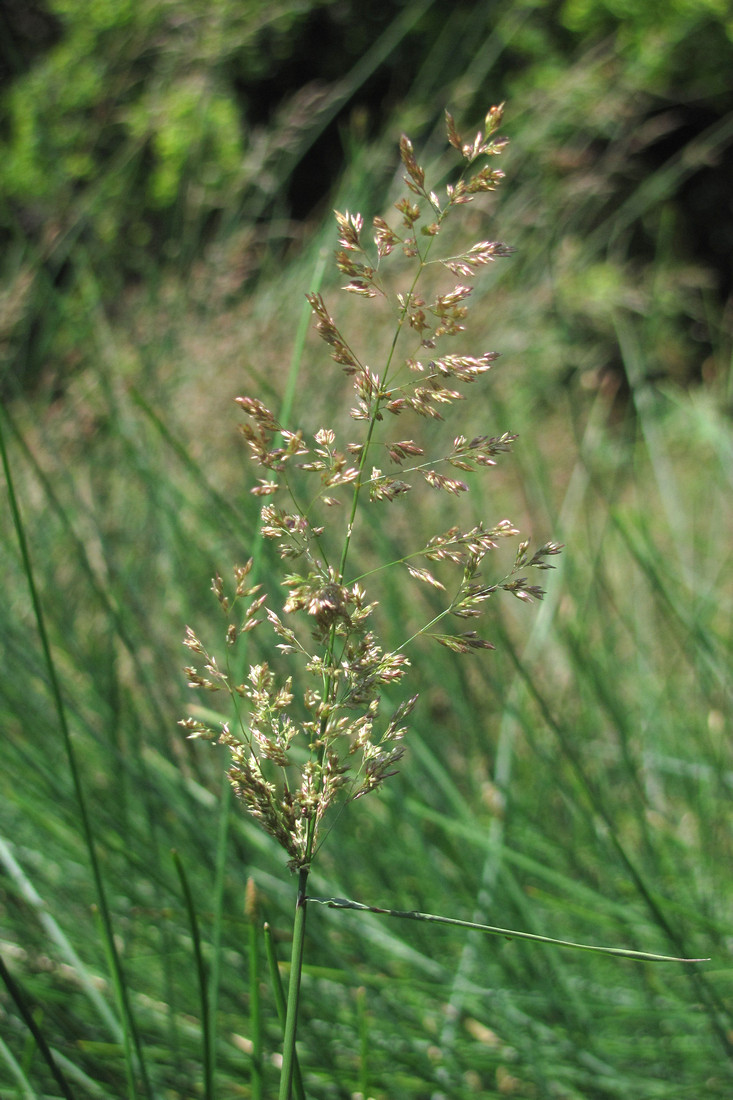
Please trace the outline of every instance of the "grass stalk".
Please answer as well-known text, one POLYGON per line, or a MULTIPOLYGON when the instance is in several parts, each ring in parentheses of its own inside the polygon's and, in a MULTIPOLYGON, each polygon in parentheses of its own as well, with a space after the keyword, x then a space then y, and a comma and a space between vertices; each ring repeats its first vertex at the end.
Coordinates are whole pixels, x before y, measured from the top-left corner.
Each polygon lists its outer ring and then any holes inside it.
POLYGON ((251 1090, 252 1100, 263 1100, 263 1047, 262 1008, 260 992, 259 918, 255 883, 251 877, 247 883, 245 898, 245 910, 248 926, 249 989, 250 997, 250 1028, 252 1040, 252 1061, 251 1090))
POLYGON ((293 937, 283 1043, 283 1057, 278 1100, 291 1100, 293 1076, 296 1056, 296 1042, 304 948, 307 907, 306 889, 309 872, 308 866, 299 869, 297 894, 293 926, 293 937))
POLYGON ((213 901, 212 956, 212 961, 208 987, 208 998, 212 1030, 212 1042, 210 1051, 212 1078, 216 1070, 216 1035, 221 967, 222 940, 224 919, 224 898, 231 804, 232 799, 231 788, 225 777, 222 777, 221 798, 218 809, 218 820, 213 901))
POLYGON ((365 987, 361 986, 356 990, 357 1029, 359 1040, 359 1068, 358 1072, 359 1092, 364 1100, 369 1096, 369 1025, 367 1009, 367 995, 365 987))
MULTIPOLYGON (((287 1002, 279 967, 271 926, 265 921, 263 928, 266 955, 267 959, 271 985, 278 1019, 284 1033, 287 1009, 287 1002)), ((305 1095, 299 1063, 296 1050, 294 1057, 293 1078, 292 1087, 296 1100, 305 1100, 305 1095)))

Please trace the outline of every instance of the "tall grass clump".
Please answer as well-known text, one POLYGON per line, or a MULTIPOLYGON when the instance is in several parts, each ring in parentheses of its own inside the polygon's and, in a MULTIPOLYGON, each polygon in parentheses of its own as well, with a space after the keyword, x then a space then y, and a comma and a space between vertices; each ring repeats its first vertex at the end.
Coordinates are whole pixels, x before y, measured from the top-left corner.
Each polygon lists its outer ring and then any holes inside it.
MULTIPOLYGON (((246 563, 236 566, 229 584, 217 573, 211 585, 225 620, 221 653, 188 627, 184 641, 195 661, 186 671, 190 687, 203 694, 221 693, 229 699, 229 717, 201 704, 181 723, 190 738, 209 740, 230 750, 228 778, 235 796, 278 846, 297 881, 290 970, 284 1018, 280 1100, 305 1093, 297 1071, 296 1042, 308 902, 559 944, 547 937, 417 912, 401 912, 339 898, 309 897, 308 878, 341 808, 379 789, 395 772, 404 752, 407 721, 418 699, 402 691, 414 643, 423 637, 459 656, 494 648, 477 626, 501 591, 529 603, 545 595, 530 573, 547 570, 562 547, 549 540, 535 550, 522 538, 507 569, 500 568, 499 544, 520 534, 512 520, 495 516, 483 521, 445 526, 427 538, 416 537, 404 512, 420 487, 446 496, 441 515, 452 515, 448 502, 468 492, 471 476, 491 470, 515 445, 515 434, 467 435, 459 423, 446 440, 434 431, 486 375, 498 355, 492 351, 468 355, 461 346, 475 275, 513 250, 497 239, 458 244, 454 227, 468 203, 496 189, 504 175, 495 165, 507 142, 498 133, 503 107, 491 107, 482 132, 465 142, 447 113, 448 141, 464 162, 456 180, 446 185, 441 197, 430 187, 407 136, 399 142, 406 190, 396 203, 396 224, 375 216, 369 242, 361 214, 337 211, 337 268, 347 281, 342 289, 375 311, 370 326, 375 346, 363 349, 344 332, 319 292, 307 295, 318 333, 354 390, 347 418, 335 413, 328 425, 288 426, 256 396, 236 398, 246 418, 241 430, 260 473, 251 493, 262 500, 260 537, 246 563), (379 626, 379 591, 396 577, 398 586, 420 585, 437 594, 441 604, 396 643, 379 626), (401 547, 391 537, 357 558, 355 549, 375 509, 395 509, 390 525, 401 547), (252 636, 275 632, 265 658, 251 656, 252 636), (278 556, 282 564, 278 593, 269 570, 278 556), (266 556, 265 545, 275 547, 272 561, 266 556)), ((663 958, 632 951, 564 945, 640 958, 663 958)), ((340 394, 340 380, 323 375, 323 392, 340 394)))

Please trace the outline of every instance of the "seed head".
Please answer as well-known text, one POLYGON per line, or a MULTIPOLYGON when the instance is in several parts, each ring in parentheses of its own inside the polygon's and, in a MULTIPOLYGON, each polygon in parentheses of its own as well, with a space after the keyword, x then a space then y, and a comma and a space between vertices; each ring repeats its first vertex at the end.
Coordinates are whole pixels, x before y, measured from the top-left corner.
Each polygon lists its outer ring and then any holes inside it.
MULTIPOLYGON (((261 826, 286 851, 290 867, 308 867, 318 847, 320 823, 337 802, 362 798, 394 774, 404 752, 405 724, 418 696, 391 706, 411 666, 404 647, 416 637, 423 636, 460 655, 494 648, 476 629, 451 629, 450 621, 467 620, 477 624, 495 595, 504 591, 527 603, 545 594, 526 577, 531 569, 547 570, 562 547, 549 541, 533 553, 527 540, 521 541, 508 573, 495 564, 501 542, 520 533, 510 520, 454 527, 405 547, 403 555, 358 578, 349 572, 363 508, 389 507, 397 512, 424 486, 461 498, 512 449, 517 437, 507 430, 493 436, 454 431, 439 449, 412 427, 395 432, 392 418, 407 414, 441 423, 487 375, 498 358, 495 351, 474 354, 463 348, 474 277, 488 265, 512 255, 513 247, 496 240, 480 240, 451 255, 442 250, 442 228, 463 206, 494 190, 505 178, 494 164, 507 142, 496 134, 503 117, 503 103, 487 112, 484 129, 465 141, 446 111, 448 141, 463 161, 461 172, 442 197, 426 187, 426 174, 405 134, 399 145, 405 188, 389 218, 376 216, 367 235, 362 214, 336 211, 335 269, 347 280, 344 290, 365 300, 364 309, 387 308, 387 323, 395 326, 389 357, 374 368, 371 348, 364 352, 343 333, 320 292, 307 294, 317 333, 354 389, 352 439, 340 439, 337 426, 287 426, 257 397, 235 398, 245 417, 240 429, 259 474, 250 491, 262 500, 260 532, 287 564, 279 603, 256 583, 254 558, 234 569, 233 584, 216 573, 211 588, 225 618, 224 657, 218 661, 189 627, 184 640, 194 662, 185 671, 192 689, 229 694, 236 722, 217 721, 208 707, 180 723, 190 739, 206 738, 229 749, 231 788, 261 826), (406 583, 421 585, 426 598, 442 604, 422 629, 394 649, 385 648, 378 633, 378 605, 362 584, 389 568, 401 569, 406 583), (267 660, 243 661, 258 626, 275 635, 267 660), (409 260, 405 288, 395 291, 382 274, 395 254, 409 260), (423 276, 428 267, 445 281, 428 293, 423 276), (248 676, 240 683, 231 670, 249 664, 248 676)), ((253 890, 248 889, 248 914, 254 911, 253 890)))

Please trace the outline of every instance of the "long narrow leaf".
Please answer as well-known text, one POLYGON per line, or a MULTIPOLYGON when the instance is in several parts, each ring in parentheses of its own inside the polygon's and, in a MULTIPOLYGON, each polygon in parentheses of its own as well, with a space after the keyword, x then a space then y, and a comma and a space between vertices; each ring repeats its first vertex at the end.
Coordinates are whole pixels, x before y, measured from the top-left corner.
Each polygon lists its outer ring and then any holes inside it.
POLYGON ((212 1038, 211 1033, 210 1010, 207 988, 207 979, 197 915, 186 872, 178 852, 172 851, 172 857, 180 882, 191 932, 201 1005, 201 1018, 204 1076, 204 1100, 213 1100, 214 1095, 213 1086, 212 1038))
POLYGON ((363 911, 381 915, 387 915, 399 918, 463 928, 510 939, 522 939, 571 949, 634 959, 639 961, 697 963, 711 961, 704 958, 680 958, 621 948, 582 944, 510 929, 415 911, 404 911, 372 906, 342 898, 324 898, 309 896, 305 900, 335 909, 363 911))

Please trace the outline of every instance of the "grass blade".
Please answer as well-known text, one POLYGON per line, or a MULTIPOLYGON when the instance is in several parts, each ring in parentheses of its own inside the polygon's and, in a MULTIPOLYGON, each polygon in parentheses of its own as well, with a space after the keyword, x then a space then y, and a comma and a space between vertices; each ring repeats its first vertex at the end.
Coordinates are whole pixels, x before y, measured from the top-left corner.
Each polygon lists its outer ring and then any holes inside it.
POLYGON ((186 873, 178 852, 173 851, 172 856, 181 886, 192 938, 195 963, 199 986, 201 1009, 201 1018, 204 1076, 204 1100, 213 1100, 214 1094, 213 1083, 212 1036, 211 1031, 210 1008, 207 990, 206 970, 203 955, 198 921, 193 898, 186 873))
POLYGON ((405 911, 376 907, 342 898, 324 898, 308 896, 307 901, 327 906, 328 908, 361 911, 407 919, 462 928, 511 939, 523 939, 565 948, 633 959, 638 961, 694 963, 706 962, 711 960, 673 957, 628 949, 582 944, 516 930, 415 911, 405 911))

